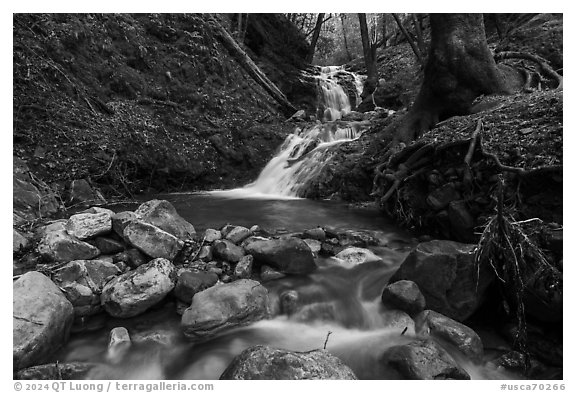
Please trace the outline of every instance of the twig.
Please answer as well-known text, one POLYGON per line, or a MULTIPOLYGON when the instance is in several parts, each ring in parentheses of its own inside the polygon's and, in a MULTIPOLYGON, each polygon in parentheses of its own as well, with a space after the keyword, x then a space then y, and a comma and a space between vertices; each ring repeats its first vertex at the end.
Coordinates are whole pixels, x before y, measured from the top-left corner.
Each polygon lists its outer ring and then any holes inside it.
POLYGON ((323 348, 325 351, 328 341, 329 337, 332 333, 332 331, 328 331, 325 342, 323 348))
POLYGON ((471 140, 469 148, 464 160, 465 164, 469 166, 473 155, 479 133, 482 129, 483 127, 481 119, 477 120, 477 125, 471 137, 471 140))

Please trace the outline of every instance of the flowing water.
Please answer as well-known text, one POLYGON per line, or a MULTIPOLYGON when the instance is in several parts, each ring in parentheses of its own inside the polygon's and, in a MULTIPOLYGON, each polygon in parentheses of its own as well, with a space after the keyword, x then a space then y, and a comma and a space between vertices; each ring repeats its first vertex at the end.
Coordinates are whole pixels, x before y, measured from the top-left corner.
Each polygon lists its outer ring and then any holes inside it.
MULTIPOLYGON (((199 232, 207 228, 218 228, 228 223, 250 227, 255 224, 269 230, 300 231, 318 226, 333 227, 339 230, 368 231, 380 241, 380 246, 371 248, 383 261, 366 263, 350 268, 334 258, 317 258, 318 270, 307 276, 291 276, 264 283, 270 294, 271 318, 228 331, 205 342, 191 343, 183 337, 180 327, 180 316, 176 313, 174 300, 168 299, 161 305, 140 316, 128 319, 107 319, 105 327, 95 332, 76 334, 54 360, 62 362, 83 361, 101 363, 88 377, 95 379, 217 379, 234 357, 247 348, 258 344, 298 351, 307 351, 325 347, 351 367, 360 379, 384 379, 397 377, 381 364, 379 359, 386 348, 415 340, 414 323, 385 308, 380 300, 381 293, 389 278, 415 243, 409 234, 396 228, 373 208, 353 208, 341 203, 300 199, 298 193, 303 184, 317 173, 336 151, 332 147, 359 138, 363 126, 355 123, 329 122, 302 129, 298 128, 286 140, 277 154, 264 169, 256 181, 240 189, 202 193, 159 194, 153 197, 169 200, 183 217, 193 224, 199 232), (108 352, 108 331, 117 326, 127 327, 133 344, 124 350, 108 352), (280 306, 280 299, 287 290, 298 293, 298 308, 287 311, 280 306)), ((320 79, 327 82, 322 86, 325 100, 334 114, 349 111, 351 106, 342 89, 332 86, 331 75, 342 70, 327 68, 320 79)), ((506 378, 510 377, 459 358, 459 362, 473 378, 506 378)))

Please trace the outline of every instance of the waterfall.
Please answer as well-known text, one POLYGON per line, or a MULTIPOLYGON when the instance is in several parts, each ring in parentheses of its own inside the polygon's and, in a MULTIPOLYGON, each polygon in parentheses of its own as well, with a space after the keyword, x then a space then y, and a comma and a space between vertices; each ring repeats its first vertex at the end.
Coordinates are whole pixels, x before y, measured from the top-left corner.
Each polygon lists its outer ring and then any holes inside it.
POLYGON ((297 198, 300 189, 308 180, 315 177, 331 158, 337 145, 357 139, 362 134, 362 128, 360 122, 353 122, 341 124, 331 123, 318 124, 304 129, 296 128, 295 132, 287 137, 276 156, 272 158, 254 182, 239 189, 214 192, 221 196, 239 197, 288 198, 297 198))
POLYGON ((222 191, 213 191, 212 193, 220 196, 236 198, 273 198, 277 199, 298 198, 300 191, 305 184, 319 174, 322 169, 333 157, 336 152, 336 146, 359 138, 363 130, 364 122, 353 122, 337 121, 344 115, 350 112, 352 107, 348 95, 342 86, 338 84, 337 79, 347 78, 354 83, 356 90, 355 94, 358 101, 362 86, 362 79, 356 74, 346 71, 340 66, 321 67, 321 74, 314 77, 318 80, 320 108, 323 112, 323 122, 303 128, 297 127, 293 134, 289 135, 282 145, 279 152, 266 166, 255 181, 242 188, 222 191))
POLYGON ((338 78, 342 78, 347 77, 352 79, 355 87, 355 93, 356 99, 355 106, 357 106, 362 87, 362 79, 358 75, 344 70, 343 66, 325 66, 320 69, 320 75, 316 76, 318 82, 320 95, 319 100, 320 107, 325 109, 317 111, 320 113, 322 110, 322 117, 323 121, 332 121, 340 119, 345 115, 351 112, 352 108, 348 95, 340 83, 338 83, 338 78))

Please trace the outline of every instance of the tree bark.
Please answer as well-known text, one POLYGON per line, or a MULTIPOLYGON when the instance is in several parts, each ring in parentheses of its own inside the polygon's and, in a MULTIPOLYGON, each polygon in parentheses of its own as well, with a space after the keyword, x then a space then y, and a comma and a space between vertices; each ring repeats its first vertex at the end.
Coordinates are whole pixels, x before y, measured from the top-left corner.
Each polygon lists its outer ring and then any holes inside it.
POLYGON ((371 42, 366 19, 366 14, 362 13, 358 14, 364 57, 367 73, 367 78, 365 82, 361 98, 364 99, 374 92, 378 85, 378 69, 377 71, 376 43, 371 42))
POLYGON ((312 37, 310 46, 310 50, 307 57, 307 62, 312 63, 315 51, 316 46, 320 33, 322 25, 324 21, 324 13, 319 13, 317 19, 316 25, 314 29, 314 32, 312 37))
POLYGON ((425 67, 423 83, 412 107, 397 130, 396 139, 409 142, 419 136, 422 132, 431 128, 440 121, 452 116, 468 114, 473 100, 483 94, 503 93, 508 95, 511 91, 503 75, 499 70, 487 45, 483 22, 482 14, 430 14, 431 38, 430 50, 427 63, 425 67))
POLYGON ((208 16, 208 20, 215 28, 217 33, 216 38, 220 41, 230 54, 251 77, 279 104, 283 112, 288 116, 289 116, 298 110, 291 104, 283 93, 279 89, 258 67, 230 35, 212 16, 208 16))

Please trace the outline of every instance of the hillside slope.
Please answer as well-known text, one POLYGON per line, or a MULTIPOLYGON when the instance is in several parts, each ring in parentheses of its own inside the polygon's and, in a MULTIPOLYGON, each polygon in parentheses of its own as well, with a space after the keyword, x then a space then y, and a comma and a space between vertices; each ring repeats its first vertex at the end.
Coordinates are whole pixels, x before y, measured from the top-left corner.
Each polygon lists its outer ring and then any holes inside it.
MULTIPOLYGON (((13 140, 15 157, 25 160, 33 172, 58 190, 64 190, 71 180, 84 178, 110 196, 158 190, 196 190, 240 185, 254 178, 292 127, 284 124, 275 104, 261 88, 250 79, 215 39, 212 28, 201 14, 15 14, 13 22, 14 112, 13 140)), ((265 52, 257 61, 266 64, 265 52)), ((222 23, 227 23, 228 15, 220 15, 222 23)))

